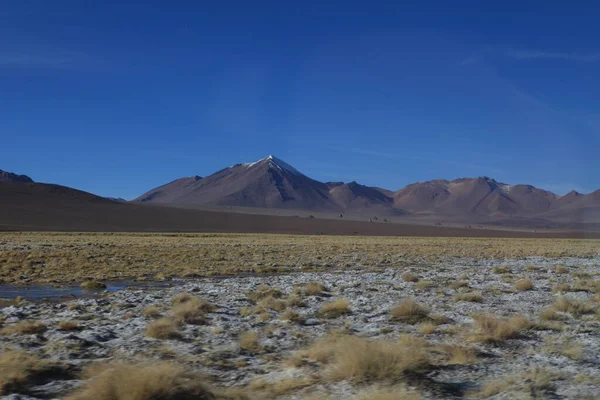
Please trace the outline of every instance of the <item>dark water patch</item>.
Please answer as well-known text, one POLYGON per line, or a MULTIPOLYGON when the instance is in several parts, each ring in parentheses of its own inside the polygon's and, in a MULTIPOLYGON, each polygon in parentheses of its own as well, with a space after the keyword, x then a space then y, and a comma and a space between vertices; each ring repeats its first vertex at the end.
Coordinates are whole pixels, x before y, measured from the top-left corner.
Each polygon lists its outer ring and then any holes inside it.
POLYGON ((181 285, 187 281, 181 280, 159 281, 147 281, 122 280, 118 281, 110 281, 104 282, 107 288, 101 289, 85 289, 77 285, 62 285, 40 284, 20 285, 0 284, 0 299, 13 299, 17 297, 21 297, 28 300, 56 300, 83 297, 91 297, 113 292, 124 290, 155 290, 168 288, 181 285))

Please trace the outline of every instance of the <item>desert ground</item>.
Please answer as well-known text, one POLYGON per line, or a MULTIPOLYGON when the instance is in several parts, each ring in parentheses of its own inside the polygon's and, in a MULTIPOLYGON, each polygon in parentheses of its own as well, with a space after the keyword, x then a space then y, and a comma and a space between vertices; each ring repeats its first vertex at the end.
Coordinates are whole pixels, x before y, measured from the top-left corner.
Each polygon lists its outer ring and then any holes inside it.
POLYGON ((400 399, 492 398, 594 399, 600 392, 600 241, 571 239, 308 236, 252 234, 175 234, 1 233, 0 242, 0 334, 0 396, 9 399, 303 399, 395 400, 400 399), (31 297, 45 287, 48 298, 31 297), (60 288, 65 296, 52 297, 53 290, 60 288))

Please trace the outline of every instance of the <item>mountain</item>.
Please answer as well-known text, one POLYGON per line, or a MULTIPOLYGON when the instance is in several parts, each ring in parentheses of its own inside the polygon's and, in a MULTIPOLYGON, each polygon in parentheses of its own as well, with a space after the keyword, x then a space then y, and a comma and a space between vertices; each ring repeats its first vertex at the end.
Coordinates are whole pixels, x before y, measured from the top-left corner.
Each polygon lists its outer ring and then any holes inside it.
POLYGON ((483 223, 527 225, 528 221, 535 227, 550 227, 555 222, 565 223, 600 222, 600 191, 585 195, 575 192, 560 196, 548 191, 524 184, 510 185, 488 177, 466 178, 447 180, 440 179, 414 183, 396 191, 362 185, 356 182, 320 182, 310 178, 279 158, 269 156, 255 162, 234 165, 203 178, 197 176, 179 179, 150 191, 134 200, 139 202, 200 208, 209 205, 271 209, 305 210, 317 212, 351 213, 357 216, 401 216, 412 220, 416 219, 463 223, 483 223))
POLYGON ((186 178, 176 180, 166 185, 154 189, 139 197, 135 201, 188 206, 210 205, 242 206, 249 207, 303 209, 336 210, 336 203, 329 198, 329 187, 325 184, 309 178, 288 164, 274 156, 269 156, 255 162, 242 164, 237 164, 219 171, 202 179, 186 178))
POLYGON ((0 171, 0 182, 18 182, 25 183, 29 182, 30 183, 34 181, 29 177, 25 175, 19 175, 9 172, 1 170, 0 171))
POLYGON ((471 217, 498 217, 528 215, 535 215, 549 210, 557 196, 550 192, 536 188, 530 185, 508 185, 487 177, 463 178, 450 181, 446 180, 436 180, 408 185, 394 194, 394 205, 412 212, 437 215, 471 217))

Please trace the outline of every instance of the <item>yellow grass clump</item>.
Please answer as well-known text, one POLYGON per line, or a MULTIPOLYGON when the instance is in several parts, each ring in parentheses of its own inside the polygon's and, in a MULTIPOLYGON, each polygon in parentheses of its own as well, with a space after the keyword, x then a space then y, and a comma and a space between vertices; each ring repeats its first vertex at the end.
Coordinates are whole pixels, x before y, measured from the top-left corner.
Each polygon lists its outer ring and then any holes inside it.
POLYGON ((320 310, 319 315, 325 318, 336 318, 342 315, 350 313, 350 303, 348 299, 340 298, 324 304, 323 305, 320 310))
POLYGON ((454 296, 453 299, 456 302, 464 301, 467 302, 475 302, 479 303, 483 301, 483 296, 479 293, 472 292, 470 293, 460 293, 454 296))
POLYGON ((146 336, 157 339, 177 339, 181 337, 181 333, 179 331, 179 327, 177 322, 172 319, 166 317, 150 322, 146 329, 146 336))
POLYGON ((351 399, 356 400, 420 400, 421 396, 416 392, 410 391, 403 386, 382 387, 374 386, 362 390, 351 399))
POLYGON ((594 313, 595 308, 591 305, 582 301, 578 300, 565 296, 560 296, 553 305, 552 308, 556 311, 568 313, 574 316, 580 316, 584 314, 594 313))
POLYGON ((108 366, 86 383, 83 387, 67 398, 69 400, 174 400, 211 400, 217 398, 203 382, 202 378, 196 375, 187 373, 177 366, 164 362, 153 363, 131 364, 123 364, 119 363, 108 366))
POLYGON ((77 321, 60 321, 57 325, 58 330, 69 331, 75 331, 80 330, 80 327, 77 321))
POLYGON ((420 306, 413 298, 409 298, 402 301, 397 305, 390 310, 391 319, 393 320, 410 324, 414 324, 425 321, 429 320, 429 311, 426 307, 420 306))
POLYGON ((29 381, 39 374, 49 370, 50 364, 34 356, 23 351, 17 351, 11 350, 0 353, 0 395, 8 394, 12 392, 19 392, 26 386, 29 381))
POLYGON ((240 334, 239 339, 239 343, 240 349, 250 352, 254 353, 259 352, 261 348, 257 332, 251 331, 247 331, 240 334))
POLYGON ((331 381, 349 380, 355 382, 396 382, 400 380, 408 373, 422 373, 427 371, 431 366, 426 348, 426 344, 423 340, 409 336, 404 336, 396 341, 370 341, 364 338, 352 336, 339 335, 325 338, 315 343, 305 354, 308 358, 326 364, 325 378, 331 381))
POLYGON ((526 291, 533 290, 534 286, 531 280, 527 278, 523 278, 525 279, 519 279, 515 284, 515 286, 516 290, 521 291, 526 291))
POLYGON ((47 326, 43 322, 37 321, 22 321, 17 323, 8 325, 0 330, 0 334, 4 335, 27 334, 39 334, 44 332, 47 330, 47 326))
POLYGON ((509 339, 518 337, 523 331, 531 326, 531 323, 523 316, 515 316, 508 319, 496 318, 489 315, 477 315, 472 318, 475 320, 473 335, 470 337, 475 341, 485 343, 497 343, 509 339))

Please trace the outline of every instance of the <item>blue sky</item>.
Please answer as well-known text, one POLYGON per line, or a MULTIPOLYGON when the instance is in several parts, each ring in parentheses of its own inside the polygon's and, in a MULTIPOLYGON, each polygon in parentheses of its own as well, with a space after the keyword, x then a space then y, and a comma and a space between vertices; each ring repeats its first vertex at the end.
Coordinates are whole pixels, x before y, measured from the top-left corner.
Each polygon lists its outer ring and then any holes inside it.
POLYGON ((244 2, 0 0, 0 169, 27 174, 37 181, 59 183, 107 196, 132 198, 151 188, 181 176, 206 175, 234 163, 253 161, 273 153, 316 180, 349 181, 395 189, 416 181, 487 175, 508 183, 530 183, 562 194, 572 189, 589 192, 600 188, 600 27, 597 21, 600 5, 541 2, 393 2, 369 1, 244 2))

